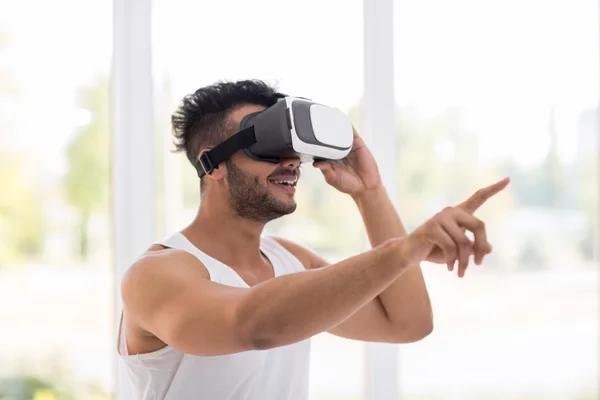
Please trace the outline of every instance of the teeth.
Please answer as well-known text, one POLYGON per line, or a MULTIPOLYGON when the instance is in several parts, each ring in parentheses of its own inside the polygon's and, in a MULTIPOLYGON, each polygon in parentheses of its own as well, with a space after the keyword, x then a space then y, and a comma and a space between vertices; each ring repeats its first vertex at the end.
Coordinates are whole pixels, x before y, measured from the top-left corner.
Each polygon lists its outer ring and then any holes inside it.
POLYGON ((272 181, 277 184, 283 184, 293 186, 295 183, 295 181, 291 181, 285 180, 286 181, 277 180, 272 181))

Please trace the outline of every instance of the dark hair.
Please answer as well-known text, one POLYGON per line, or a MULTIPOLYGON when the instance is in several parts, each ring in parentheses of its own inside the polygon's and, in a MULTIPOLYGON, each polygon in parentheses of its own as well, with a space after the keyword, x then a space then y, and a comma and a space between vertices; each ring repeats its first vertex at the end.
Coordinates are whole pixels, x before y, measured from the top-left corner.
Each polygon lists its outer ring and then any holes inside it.
POLYGON ((270 107, 286 95, 277 92, 275 88, 260 80, 243 80, 234 82, 226 81, 220 81, 212 85, 201 88, 195 92, 184 97, 171 119, 176 151, 185 151, 188 159, 195 167, 200 149, 204 147, 216 145, 235 133, 235 129, 229 125, 229 113, 237 107, 246 104, 260 105, 270 107))

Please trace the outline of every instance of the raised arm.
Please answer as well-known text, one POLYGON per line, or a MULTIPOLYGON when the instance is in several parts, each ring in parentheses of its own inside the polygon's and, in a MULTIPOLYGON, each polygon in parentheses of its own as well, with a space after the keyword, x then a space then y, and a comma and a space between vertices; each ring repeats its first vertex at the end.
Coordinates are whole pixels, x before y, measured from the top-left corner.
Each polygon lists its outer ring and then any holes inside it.
POLYGON ((123 280, 122 293, 125 310, 141 328, 151 333, 167 344, 183 352, 198 355, 220 355, 255 349, 266 349, 294 343, 335 327, 370 301, 405 270, 402 263, 386 261, 397 258, 402 244, 400 240, 390 240, 375 248, 324 269, 276 277, 251 288, 239 288, 222 285, 208 280, 197 262, 177 252, 164 252, 147 256, 130 267, 123 280))
MULTIPOLYGON (((290 344, 306 339, 319 333, 337 328, 345 321, 346 327, 341 328, 349 338, 373 337, 371 332, 364 333, 359 327, 370 321, 394 322, 389 317, 384 318, 384 308, 371 301, 392 284, 404 271, 437 254, 450 265, 459 259, 460 269, 466 268, 471 252, 475 251, 475 262, 480 262, 484 255, 491 251, 483 223, 471 214, 491 196, 506 187, 507 181, 501 181, 479 192, 457 207, 447 207, 404 238, 389 239, 365 252, 324 268, 276 277, 250 288, 234 288, 209 281, 196 259, 182 252, 158 252, 141 259, 129 269, 123 280, 122 293, 125 310, 141 328, 153 334, 165 343, 184 352, 199 355, 219 355, 254 349, 266 349, 290 344), (369 303, 377 318, 349 318, 363 308, 359 315, 369 316, 363 307, 369 303), (471 231, 475 237, 473 244, 465 234, 465 230, 471 231)), ((374 337, 375 341, 387 339, 374 337)))

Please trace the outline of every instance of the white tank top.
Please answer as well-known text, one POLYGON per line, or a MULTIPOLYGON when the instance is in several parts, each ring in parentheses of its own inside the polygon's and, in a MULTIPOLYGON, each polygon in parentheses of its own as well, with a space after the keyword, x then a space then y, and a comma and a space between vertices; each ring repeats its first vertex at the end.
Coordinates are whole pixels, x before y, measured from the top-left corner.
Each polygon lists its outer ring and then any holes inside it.
MULTIPOLYGON (((121 323, 119 338, 119 352, 129 376, 135 400, 304 400, 308 399, 308 377, 310 346, 310 339, 290 345, 267 350, 248 351, 222 356, 195 356, 181 352, 169 346, 150 353, 128 355, 126 343, 126 333, 121 323)), ((250 287, 247 283, 231 268, 199 250, 182 233, 177 233, 157 243, 166 247, 185 251, 197 257, 209 272, 211 281, 234 287, 250 287)), ((262 237, 260 249, 271 262, 276 276, 303 271, 304 267, 299 260, 272 238, 262 237)))

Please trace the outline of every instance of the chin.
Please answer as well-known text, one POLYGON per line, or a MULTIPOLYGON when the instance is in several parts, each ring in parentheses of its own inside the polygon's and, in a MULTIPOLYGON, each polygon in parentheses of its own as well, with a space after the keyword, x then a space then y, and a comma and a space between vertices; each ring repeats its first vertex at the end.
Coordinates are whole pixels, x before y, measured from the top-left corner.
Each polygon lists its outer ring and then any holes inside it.
POLYGON ((279 205, 278 204, 277 210, 282 216, 285 215, 291 214, 295 211, 297 207, 297 203, 292 199, 288 199, 287 201, 278 201, 279 205))
POLYGON ((297 206, 297 203, 292 199, 288 199, 288 201, 282 202, 280 202, 279 211, 278 209, 279 212, 282 216, 287 215, 293 214, 296 210, 297 206))

